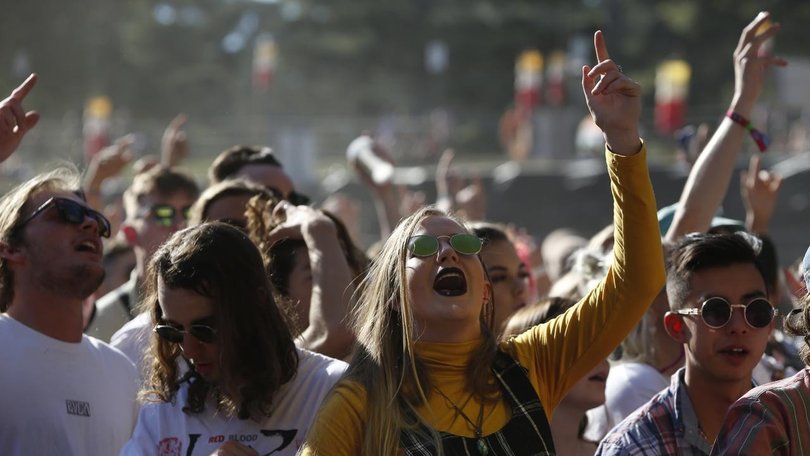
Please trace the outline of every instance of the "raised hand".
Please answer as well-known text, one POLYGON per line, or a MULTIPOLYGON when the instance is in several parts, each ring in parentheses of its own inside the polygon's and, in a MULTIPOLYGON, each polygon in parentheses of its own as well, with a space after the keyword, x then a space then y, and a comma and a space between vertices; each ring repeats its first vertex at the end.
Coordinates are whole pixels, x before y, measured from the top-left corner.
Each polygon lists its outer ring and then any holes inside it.
POLYGON ((306 241, 310 230, 326 229, 330 234, 336 233, 336 229, 332 220, 321 211, 305 205, 296 206, 285 201, 282 201, 273 207, 273 218, 279 222, 275 227, 268 235, 267 239, 268 245, 272 245, 276 242, 283 239, 302 239, 306 241))
POLYGON ((112 145, 106 147, 97 153, 93 155, 85 173, 84 184, 84 189, 88 205, 99 210, 103 208, 102 186, 105 181, 120 174, 122 171, 131 160, 133 155, 130 148, 134 141, 133 135, 127 135, 117 139, 112 145))
POLYGON ((735 75, 735 91, 731 106, 732 110, 744 116, 749 118, 754 105, 762 91, 767 69, 771 66, 784 66, 788 63, 782 58, 769 55, 763 48, 763 44, 780 30, 780 24, 775 23, 768 26, 770 16, 769 12, 761 12, 742 31, 738 44, 733 54, 735 75), (763 32, 762 27, 768 27, 763 32))
POLYGON ((93 156, 89 165, 86 178, 90 187, 98 189, 105 180, 119 175, 132 159, 133 155, 131 147, 134 142, 134 136, 127 135, 120 138, 116 139, 112 145, 106 147, 93 156))
POLYGON ((9 96, 0 102, 0 162, 5 161, 16 149, 26 133, 36 125, 39 120, 39 114, 35 111, 25 112, 22 104, 25 98, 37 82, 37 74, 31 74, 22 84, 12 91, 9 96))
POLYGON ((168 125, 164 132, 161 143, 161 161, 165 166, 172 167, 179 165, 188 155, 189 150, 187 136, 183 128, 187 120, 186 115, 178 114, 168 125))
POLYGON ((641 106, 641 88, 637 83, 622 73, 621 68, 610 58, 602 32, 597 30, 594 35, 594 46, 598 63, 592 68, 586 64, 582 70, 582 85, 587 105, 596 125, 602 130, 608 147, 612 152, 622 155, 631 155, 639 152, 641 144, 638 133, 638 123, 641 106))
POLYGON ((778 194, 782 184, 782 177, 769 171, 760 169, 760 157, 752 154, 748 171, 741 171, 740 178, 742 199, 746 209, 746 228, 756 233, 766 233, 768 225, 775 209, 778 194))

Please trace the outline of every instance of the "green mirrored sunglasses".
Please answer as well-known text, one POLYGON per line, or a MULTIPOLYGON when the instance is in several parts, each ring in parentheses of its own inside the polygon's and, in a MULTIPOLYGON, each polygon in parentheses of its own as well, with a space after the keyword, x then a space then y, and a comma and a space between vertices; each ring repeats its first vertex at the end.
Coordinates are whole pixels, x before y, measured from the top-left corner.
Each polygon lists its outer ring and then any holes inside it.
POLYGON ((457 252, 464 255, 473 255, 479 253, 482 247, 482 240, 473 234, 463 233, 447 236, 416 235, 409 238, 408 249, 412 256, 423 257, 435 255, 439 251, 441 239, 449 239, 450 246, 457 252))

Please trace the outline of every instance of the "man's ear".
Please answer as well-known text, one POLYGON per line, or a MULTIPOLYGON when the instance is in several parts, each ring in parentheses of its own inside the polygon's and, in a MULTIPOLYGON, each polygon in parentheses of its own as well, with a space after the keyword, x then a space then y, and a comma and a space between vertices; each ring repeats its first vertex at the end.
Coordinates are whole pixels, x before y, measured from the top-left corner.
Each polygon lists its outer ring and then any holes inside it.
POLYGON ((8 263, 18 263, 22 261, 24 257, 24 253, 22 251, 19 247, 14 247, 10 245, 6 242, 0 242, 0 258, 4 260, 8 263))
POLYGON ((689 332, 688 328, 685 324, 681 315, 669 311, 664 316, 664 327, 669 336, 674 340, 681 343, 687 343, 689 338, 689 332))

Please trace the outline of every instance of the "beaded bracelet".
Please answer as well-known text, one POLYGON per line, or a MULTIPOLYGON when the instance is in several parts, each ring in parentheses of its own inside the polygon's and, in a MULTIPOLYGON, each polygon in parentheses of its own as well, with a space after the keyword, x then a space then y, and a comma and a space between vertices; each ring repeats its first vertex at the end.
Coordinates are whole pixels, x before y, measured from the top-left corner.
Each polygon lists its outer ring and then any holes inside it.
POLYGON ((764 153, 766 151, 770 141, 769 137, 764 133, 754 128, 749 120, 743 116, 733 111, 729 110, 726 114, 726 117, 730 118, 734 122, 740 125, 747 130, 748 130, 751 136, 756 143, 759 151, 764 153))

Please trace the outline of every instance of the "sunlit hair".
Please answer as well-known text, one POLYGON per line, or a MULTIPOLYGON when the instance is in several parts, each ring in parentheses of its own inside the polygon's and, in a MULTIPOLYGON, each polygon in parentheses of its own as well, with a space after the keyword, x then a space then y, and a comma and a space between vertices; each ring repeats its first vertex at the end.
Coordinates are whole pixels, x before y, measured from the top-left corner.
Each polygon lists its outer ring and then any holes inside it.
MULTIPOLYGON (((301 249, 307 249, 306 243, 301 239, 283 239, 272 242, 268 234, 284 221, 274 216, 273 211, 279 200, 268 194, 262 194, 251 199, 247 206, 248 232, 250 237, 256 244, 262 254, 266 271, 270 279, 277 301, 288 301, 284 306, 292 315, 298 312, 295 306, 289 299, 289 279, 295 265, 294 259, 297 252, 301 249)), ((337 238, 357 286, 368 267, 369 261, 364 252, 355 245, 345 225, 335 216, 327 211, 320 211, 334 222, 337 232, 337 238)), ((307 328, 294 328, 296 335, 307 328)), ((303 318, 304 322, 309 318, 303 318)))
MULTIPOLYGON (((415 352, 416 338, 412 304, 408 293, 406 266, 409 255, 407 249, 408 241, 424 220, 430 217, 445 217, 465 225, 452 216, 433 207, 425 207, 401 221, 385 243, 372 263, 364 281, 352 319, 358 345, 346 376, 362 384, 367 393, 367 417, 362 454, 395 454, 399 445, 400 431, 407 427, 418 433, 417 423, 406 418, 406 411, 411 410, 416 417, 415 409, 426 402, 431 392, 431 382, 415 352)), ((467 387, 482 400, 491 400, 498 387, 488 383, 489 373, 496 349, 496 342, 492 333, 493 307, 491 302, 483 306, 480 319, 483 343, 471 356, 472 362, 468 364, 467 387)), ((433 440, 440 452, 442 447, 438 433, 428 426, 431 433, 421 438, 433 440)))
POLYGON ((607 274, 612 263, 613 256, 611 251, 604 252, 601 247, 583 247, 576 250, 569 256, 571 265, 569 271, 552 284, 549 295, 579 301, 601 282, 607 274))
POLYGON ((800 306, 792 311, 789 315, 789 317, 785 319, 784 326, 786 330, 789 334, 803 338, 804 343, 800 349, 800 355, 805 365, 810 366, 810 294, 805 294, 800 302, 800 306))
POLYGON ((734 264, 747 263, 753 264, 762 277, 766 287, 766 292, 770 294, 770 287, 765 278, 762 265, 758 258, 761 247, 761 241, 755 236, 746 232, 738 232, 731 234, 715 234, 695 233, 689 234, 677 242, 667 258, 667 277, 666 288, 671 310, 679 310, 687 304, 686 300, 691 291, 691 279, 694 273, 708 268, 723 267, 729 266, 734 264))
POLYGON ((211 206, 217 201, 222 198, 236 196, 248 196, 252 197, 261 194, 266 194, 269 198, 270 194, 265 187, 245 179, 238 178, 236 179, 229 179, 215 184, 205 189, 200 195, 190 209, 189 226, 199 224, 209 220, 208 213, 211 206))
MULTIPOLYGON (((659 299, 666 299, 666 288, 662 287, 661 291, 656 296, 639 322, 633 327, 615 352, 617 358, 616 361, 641 363, 655 365, 658 347, 656 343, 656 334, 662 327, 663 316, 660 309, 653 304, 659 299)), ((667 258, 673 246, 671 242, 662 239, 663 257, 667 258)))
POLYGON ((132 219, 138 216, 139 208, 143 198, 149 195, 155 195, 161 197, 169 197, 175 194, 183 193, 195 200, 199 194, 199 188, 193 177, 187 172, 161 165, 155 165, 147 170, 135 175, 131 184, 123 193, 124 208, 127 219, 132 219))
POLYGON ((190 367, 188 374, 179 379, 177 362, 182 353, 179 345, 165 341, 152 333, 151 350, 155 360, 149 375, 147 398, 156 396, 160 401, 172 402, 182 382, 189 381, 187 414, 204 412, 206 400, 210 398, 216 402, 218 410, 229 416, 258 419, 270 415, 272 402, 280 387, 296 374, 298 363, 297 351, 283 315, 276 306, 262 264, 261 256, 256 247, 242 231, 224 223, 212 222, 191 227, 175 233, 154 255, 149 265, 146 281, 147 293, 145 300, 150 309, 152 326, 164 322, 158 299, 158 278, 167 288, 189 290, 212 299, 219 354, 220 379, 216 385, 209 384, 190 367))
MULTIPOLYGON (((11 247, 15 247, 26 244, 25 234, 20 225, 36 208, 32 206, 31 199, 41 192, 65 192, 72 193, 85 200, 81 187, 81 177, 75 166, 63 166, 49 172, 38 175, 12 189, 0 199, 0 241, 11 247)), ((6 312, 11 304, 14 295, 13 280, 13 273, 7 266, 5 260, 0 259, 0 312, 6 312)))
POLYGON ((220 153, 211 164, 208 171, 208 177, 211 184, 217 183, 235 176, 244 166, 255 164, 274 166, 281 168, 282 165, 275 156, 274 152, 269 147, 261 146, 236 145, 220 153))
POLYGON ((487 245, 499 241, 511 241, 507 235, 503 226, 498 224, 482 221, 470 222, 470 227, 475 235, 482 239, 484 249, 487 245))

